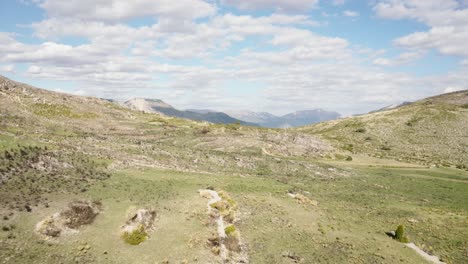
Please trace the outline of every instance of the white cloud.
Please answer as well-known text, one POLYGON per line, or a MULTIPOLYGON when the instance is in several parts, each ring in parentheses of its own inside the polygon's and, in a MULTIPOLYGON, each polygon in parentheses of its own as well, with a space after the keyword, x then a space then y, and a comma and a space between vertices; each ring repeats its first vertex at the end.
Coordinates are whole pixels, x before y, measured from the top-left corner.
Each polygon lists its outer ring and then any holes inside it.
POLYGON ((46 11, 49 17, 67 18, 72 18, 88 20, 111 21, 119 21, 128 20, 134 18, 151 16, 156 18, 163 17, 171 17, 181 19, 192 19, 210 16, 216 14, 216 7, 211 4, 201 0, 179 0, 175 1, 169 0, 135 0, 131 1, 125 0, 70 0, 66 1, 60 0, 45 0, 40 3, 40 7, 46 11))
POLYGON ((428 31, 418 32, 401 37, 395 40, 396 44, 407 48, 420 50, 435 49, 445 55, 468 56, 468 25, 468 8, 457 1, 453 0, 429 0, 425 1, 411 0, 387 0, 378 2, 374 8, 378 16, 389 19, 413 19, 425 24, 431 28, 428 31))
POLYGON ((373 64, 375 65, 382 66, 396 66, 410 63, 420 58, 424 55, 424 52, 404 52, 392 59, 384 58, 377 58, 373 60, 373 64))
POLYGON ((229 5, 234 6, 242 10, 272 10, 282 12, 297 12, 304 13, 308 11, 313 8, 315 8, 319 1, 320 0, 290 0, 286 1, 282 0, 249 0, 245 1, 233 0, 222 0, 221 3, 229 5))
MULTIPOLYGON (((73 82, 78 87, 75 91, 84 94, 125 99, 135 95, 167 99, 169 103, 179 107, 246 108, 284 113, 294 110, 321 107, 340 111, 347 114, 372 110, 384 105, 405 100, 411 100, 444 91, 445 87, 462 87, 468 81, 465 69, 448 75, 422 78, 396 72, 388 73, 383 67, 361 66, 362 61, 371 62, 378 66, 396 66, 414 61, 421 57, 427 49, 436 48, 447 54, 465 54, 462 44, 464 40, 463 27, 452 21, 461 21, 462 17, 449 19, 451 23, 435 26, 430 30, 398 39, 394 43, 409 49, 394 57, 386 56, 386 50, 376 50, 354 45, 344 38, 327 36, 314 32, 314 27, 319 24, 306 14, 293 15, 287 12, 304 13, 317 6, 317 1, 224 1, 224 4, 234 5, 244 11, 261 8, 275 11, 269 15, 261 16, 216 12, 215 1, 186 0, 180 1, 150 0, 124 1, 69 1, 47 0, 40 3, 47 13, 46 18, 31 25, 36 37, 44 42, 37 44, 27 44, 19 41, 15 35, 0 32, 0 61, 7 65, 21 65, 28 69, 22 73, 28 77, 73 82), (126 22, 134 18, 153 16, 155 21, 143 26, 132 26, 126 22), (252 96, 241 96, 247 88, 240 92, 232 91, 243 84, 255 90, 252 96), (67 37, 77 37, 81 44, 70 44, 67 37), (435 31, 442 27, 452 27, 454 31, 435 31), (110 14, 102 11, 111 3, 110 14), (356 102, 353 106, 342 102, 356 102)), ((444 23, 437 15, 425 16, 411 9, 431 9, 426 5, 416 3, 405 5, 403 13, 397 14, 399 0, 380 2, 391 6, 381 6, 380 15, 386 17, 419 19, 424 23, 444 23)), ((454 7, 449 6, 440 9, 451 13, 454 7)), ((345 1, 334 1, 340 5, 345 1)))
POLYGON ((464 90, 463 88, 459 87, 448 87, 446 88, 445 88, 443 92, 445 93, 449 93, 459 91, 464 90))
POLYGON ((11 73, 15 73, 15 66, 12 64, 8 64, 10 65, 6 65, 0 66, 0 72, 11 73))
POLYGON ((358 17, 360 14, 358 12, 349 10, 345 10, 344 12, 343 10, 343 15, 349 17, 358 17))
POLYGON ((337 6, 344 5, 346 1, 347 0, 333 0, 333 5, 337 6))

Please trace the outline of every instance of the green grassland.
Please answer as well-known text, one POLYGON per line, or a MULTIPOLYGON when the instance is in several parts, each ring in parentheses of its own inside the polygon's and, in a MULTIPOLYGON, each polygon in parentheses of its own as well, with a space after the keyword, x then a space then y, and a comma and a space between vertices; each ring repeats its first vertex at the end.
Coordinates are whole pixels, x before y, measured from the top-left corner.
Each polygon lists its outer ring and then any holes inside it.
POLYGON ((45 91, 7 80, 7 86, 0 86, 0 263, 221 263, 221 258, 213 253, 208 241, 217 230, 207 213, 207 200, 199 195, 198 190, 210 188, 226 192, 238 206, 236 229, 247 248, 250 263, 426 263, 424 259, 403 244, 384 234, 404 224, 409 239, 425 251, 438 256, 447 263, 466 263, 468 258, 468 186, 468 171, 458 165, 466 164, 466 107, 441 103, 438 97, 429 104, 335 121, 297 129, 270 129, 231 125, 210 124, 132 111, 100 99, 67 95, 45 91), (99 201, 103 208, 91 224, 80 227, 78 233, 66 234, 55 239, 45 239, 35 232, 36 223, 60 211, 74 200, 99 201), (139 245, 129 245, 123 240, 121 231, 129 213, 138 208, 153 208, 157 213, 154 230, 147 231, 148 238, 139 245), (289 196, 288 192, 301 194, 319 204, 304 204, 289 196))
POLYGON ((113 174, 111 178, 93 186, 87 193, 71 195, 56 194, 49 196, 50 208, 39 207, 31 212, 17 212, 9 221, 2 220, 3 225, 14 223, 16 228, 11 231, 0 233, 3 245, 0 256, 12 263, 50 263, 59 258, 62 262, 95 263, 153 263, 157 260, 167 259, 176 264, 186 260, 190 263, 209 263, 214 258, 205 243, 213 228, 206 225, 206 203, 196 191, 210 186, 228 192, 238 204, 241 212, 239 229, 244 240, 248 243, 251 263, 289 263, 289 259, 283 256, 285 252, 292 252, 304 259, 306 263, 396 263, 425 263, 421 258, 398 242, 387 237, 384 232, 395 228, 400 224, 405 224, 410 240, 431 252, 436 253, 449 263, 462 263, 466 258, 467 192, 468 175, 464 172, 444 169, 403 169, 359 168, 354 177, 329 180, 311 179, 304 182, 290 184, 259 176, 242 177, 238 176, 191 173, 151 169, 127 170, 113 174), (104 209, 92 225, 83 227, 78 234, 60 238, 58 243, 45 243, 31 231, 36 223, 49 214, 59 210, 68 202, 80 198, 102 201, 104 209), (119 228, 125 220, 125 212, 132 207, 153 207, 157 212, 156 229, 150 233, 150 239, 139 246, 126 245, 119 237, 119 228), (310 197, 320 202, 317 207, 298 204, 285 194, 291 189, 307 191, 310 197), (90 250, 84 253, 79 249, 82 244, 90 245, 90 250), (416 219, 417 223, 409 223, 407 219, 416 219))

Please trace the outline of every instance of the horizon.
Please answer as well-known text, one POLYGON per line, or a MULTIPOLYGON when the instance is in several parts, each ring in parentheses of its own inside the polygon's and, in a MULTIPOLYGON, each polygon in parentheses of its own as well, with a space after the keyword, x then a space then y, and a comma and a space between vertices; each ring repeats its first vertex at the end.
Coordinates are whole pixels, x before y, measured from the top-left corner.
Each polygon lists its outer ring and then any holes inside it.
POLYGON ((145 0, 134 2, 115 0, 101 1, 98 5, 92 0, 68 1, 66 5, 57 0, 14 0, 0 3, 0 74, 12 79, 38 87, 67 93, 119 100, 139 97, 160 99, 178 109, 214 109, 218 111, 246 110, 271 113, 278 116, 302 110, 322 109, 337 112, 344 116, 366 113, 389 105, 418 100, 443 93, 467 89, 468 71, 468 1, 441 0, 419 1, 410 0, 332 1, 305 0, 297 1, 262 0, 240 1, 224 0, 216 1, 186 0, 175 2, 145 0))

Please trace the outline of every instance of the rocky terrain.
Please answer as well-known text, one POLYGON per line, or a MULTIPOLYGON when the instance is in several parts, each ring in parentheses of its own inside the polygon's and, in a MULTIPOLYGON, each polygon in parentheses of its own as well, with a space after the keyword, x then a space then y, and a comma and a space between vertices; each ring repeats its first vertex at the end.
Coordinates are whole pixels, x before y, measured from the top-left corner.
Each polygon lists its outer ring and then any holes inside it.
MULTIPOLYGON (((447 94, 390 110, 293 129, 276 129, 188 120, 146 111, 141 108, 136 111, 102 99, 69 95, 40 89, 0 77, 0 263, 428 263, 417 251, 385 234, 401 225, 406 227, 404 237, 418 249, 447 263, 464 263, 468 257, 466 236, 468 180, 467 163, 467 92, 447 94)), ((169 108, 161 102, 153 102, 161 108, 169 108)))
POLYGON ((312 126, 299 129, 299 131, 306 132, 312 135, 319 135, 323 138, 329 140, 336 147, 347 153, 362 153, 379 158, 389 158, 397 160, 422 164, 429 166, 451 166, 466 169, 468 158, 468 91, 460 91, 429 98, 416 102, 391 109, 354 117, 326 122, 312 126))

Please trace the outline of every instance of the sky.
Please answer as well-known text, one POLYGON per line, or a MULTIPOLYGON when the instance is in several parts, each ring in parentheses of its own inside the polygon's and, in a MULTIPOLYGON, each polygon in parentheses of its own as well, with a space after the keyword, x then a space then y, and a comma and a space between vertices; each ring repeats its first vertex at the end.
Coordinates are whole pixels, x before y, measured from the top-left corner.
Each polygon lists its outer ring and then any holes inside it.
POLYGON ((284 114, 295 111, 319 108, 336 111, 346 115, 362 113, 392 104, 415 100, 442 93, 468 89, 468 0, 244 0, 0 0, 0 74, 15 80, 51 90, 121 100, 140 97, 161 99, 178 108, 201 108, 205 109, 266 111, 275 114, 284 114))

